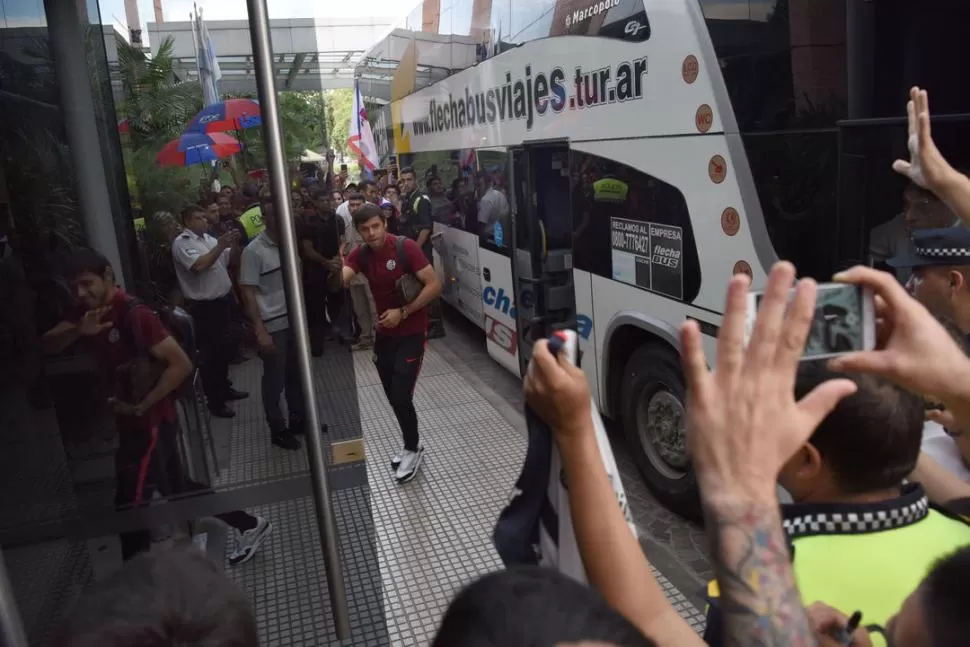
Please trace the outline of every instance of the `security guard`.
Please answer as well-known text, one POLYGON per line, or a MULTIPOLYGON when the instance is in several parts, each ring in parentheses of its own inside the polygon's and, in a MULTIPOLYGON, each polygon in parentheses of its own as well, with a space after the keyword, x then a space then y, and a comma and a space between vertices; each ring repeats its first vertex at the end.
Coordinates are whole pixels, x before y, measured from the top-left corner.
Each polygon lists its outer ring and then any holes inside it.
MULTIPOLYGON (((952 227, 918 230, 913 235, 912 244, 886 263, 895 269, 911 272, 906 288, 933 314, 962 334, 965 348, 970 342, 970 231, 963 224, 952 227)), ((951 439, 941 436, 939 440, 924 439, 924 449, 939 463, 952 466, 955 473, 965 472, 964 464, 970 457, 970 432, 951 428, 945 416, 931 413, 930 418, 942 423, 951 439)))
POLYGON ((239 235, 234 230, 215 239, 207 233, 208 225, 204 210, 197 205, 191 205, 182 211, 181 220, 184 230, 172 243, 172 255, 179 284, 188 310, 194 319, 199 350, 202 356, 200 369, 210 412, 217 417, 232 418, 236 413, 226 405, 227 401, 247 398, 249 394, 232 389, 228 377, 228 368, 235 350, 229 334, 232 308, 232 285, 227 268, 230 252, 239 235))
MULTIPOLYGON (((795 391, 797 399, 805 396, 821 384, 833 378, 851 378, 857 385, 857 392, 843 399, 783 468, 778 481, 791 495, 794 503, 782 506, 783 525, 789 540, 793 571, 804 605, 822 602, 848 615, 861 610, 864 624, 885 626, 935 563, 970 542, 970 529, 965 520, 931 506, 920 483, 902 483, 912 473, 919 456, 924 412, 921 398, 871 376, 834 374, 821 364, 805 363, 799 370, 795 391)), ((711 603, 705 640, 714 647, 723 643, 717 584, 713 581, 707 590, 711 603)), ((873 643, 880 646, 882 638, 873 634, 873 643)))
POLYGON ((248 241, 252 240, 265 229, 262 217, 259 199, 259 187, 253 183, 247 183, 242 190, 244 197, 246 197, 250 204, 239 217, 239 222, 243 225, 248 241))
MULTIPOLYGON (((406 167, 400 171, 400 180, 403 193, 401 208, 401 234, 415 241, 427 258, 429 263, 433 263, 433 250, 431 240, 433 229, 432 203, 429 197, 418 190, 414 168, 406 167)), ((428 336, 430 339, 443 337, 445 333, 441 312, 440 300, 436 297, 428 306, 429 327, 428 336)))
POLYGON ((961 225, 946 228, 917 230, 913 235, 911 248, 888 260, 887 264, 896 269, 907 269, 913 272, 906 285, 912 295, 936 316, 954 322, 965 336, 970 334, 970 230, 961 225))

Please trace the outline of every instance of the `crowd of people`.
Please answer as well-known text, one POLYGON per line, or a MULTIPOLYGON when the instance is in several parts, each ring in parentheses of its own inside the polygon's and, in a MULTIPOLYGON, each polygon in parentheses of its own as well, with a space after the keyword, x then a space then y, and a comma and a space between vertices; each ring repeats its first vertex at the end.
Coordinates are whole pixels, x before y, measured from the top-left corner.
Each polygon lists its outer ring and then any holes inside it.
MULTIPOLYGON (((772 268, 747 342, 748 276, 730 278, 713 368, 709 368, 698 323, 687 319, 679 336, 687 388, 688 443, 700 490, 716 579, 710 586, 706 634, 700 637, 671 604, 615 499, 595 438, 585 373, 537 342, 524 386, 527 402, 551 427, 562 458, 573 525, 589 584, 582 585, 546 568, 514 568, 486 576, 457 594, 443 617, 434 647, 590 644, 615 645, 823 645, 951 647, 970 641, 970 619, 961 609, 970 595, 969 465, 970 365, 964 340, 970 335, 970 179, 950 166, 932 142, 927 94, 914 88, 909 104, 911 157, 893 165, 915 185, 908 199, 932 206, 939 228, 920 229, 877 260, 899 274, 859 265, 833 278, 874 293, 878 345, 821 362, 800 361, 815 313, 817 286, 811 279, 796 280, 796 267, 781 261, 772 268), (928 422, 940 426, 948 443, 935 442, 930 456, 925 430, 928 422), (792 503, 779 504, 778 485, 791 495, 792 503), (954 467, 942 465, 937 457, 949 453, 954 467)), ((412 397, 429 329, 429 310, 442 289, 426 253, 435 201, 415 195, 414 173, 402 168, 400 205, 394 183, 382 188, 374 183, 294 191, 293 204, 301 210, 300 240, 307 300, 326 291, 310 326, 338 322, 341 306, 329 297, 350 288, 358 322, 374 321, 374 340, 363 334, 357 343, 373 351, 381 382, 403 432, 404 449, 391 458, 395 476, 402 483, 414 478, 423 455, 412 397), (349 221, 334 206, 338 194, 349 221)), ((130 430, 125 451, 119 451, 119 483, 126 479, 125 500, 141 502, 149 485, 177 481, 162 493, 197 489, 169 457, 159 461, 156 476, 128 472, 146 450, 166 458, 172 416, 169 401, 194 363, 148 308, 114 286, 112 268, 97 253, 86 251, 77 256, 73 274, 81 308, 43 337, 49 351, 92 336, 103 364, 117 376, 116 412, 130 430), (143 369, 117 372, 135 361, 139 344, 152 356, 143 369), (132 331, 132 343, 116 343, 132 331)), ((138 555, 123 570, 89 590, 63 627, 55 645, 199 645, 255 647, 259 637, 247 598, 196 551, 176 550, 138 555)), ((280 273, 277 223, 271 198, 264 192, 257 202, 263 228, 237 253, 243 232, 200 207, 186 210, 172 248, 178 273, 189 285, 190 312, 231 317, 231 306, 217 302, 239 289, 264 361, 263 397, 273 442, 291 448, 305 428, 302 397, 291 364, 293 343, 280 273), (220 283, 198 280, 214 267, 225 268, 220 283), (285 422, 278 402, 284 390, 290 418, 285 422)), ((271 527, 267 521, 240 511, 222 517, 238 534, 236 562, 247 560, 271 527)), ((225 352, 202 373, 218 408, 240 396, 225 379, 225 352)), ((129 558, 143 551, 144 538, 130 538, 129 558)))

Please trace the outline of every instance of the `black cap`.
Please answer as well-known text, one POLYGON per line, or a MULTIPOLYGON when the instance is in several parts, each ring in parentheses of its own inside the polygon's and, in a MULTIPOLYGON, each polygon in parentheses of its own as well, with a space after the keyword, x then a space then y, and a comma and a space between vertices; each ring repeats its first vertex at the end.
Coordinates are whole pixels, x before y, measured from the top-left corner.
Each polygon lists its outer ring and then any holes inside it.
POLYGON ((260 190, 258 185, 252 182, 248 182, 243 185, 242 192, 245 197, 253 199, 258 199, 259 197, 260 190))
POLYGON ((951 266, 970 265, 970 230, 963 226, 944 228, 919 230, 913 233, 911 248, 888 260, 887 264, 894 268, 913 268, 933 266, 951 266))

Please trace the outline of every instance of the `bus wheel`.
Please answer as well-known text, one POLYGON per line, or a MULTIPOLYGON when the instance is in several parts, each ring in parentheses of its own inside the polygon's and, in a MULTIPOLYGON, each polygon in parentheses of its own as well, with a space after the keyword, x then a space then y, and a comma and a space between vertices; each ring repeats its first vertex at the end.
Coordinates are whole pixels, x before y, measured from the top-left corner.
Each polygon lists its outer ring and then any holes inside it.
POLYGON ((633 457, 649 489, 662 504, 686 518, 699 521, 701 516, 697 485, 686 447, 686 431, 685 388, 679 356, 667 346, 659 344, 646 344, 635 351, 628 361, 624 372, 621 408, 624 432, 633 457))

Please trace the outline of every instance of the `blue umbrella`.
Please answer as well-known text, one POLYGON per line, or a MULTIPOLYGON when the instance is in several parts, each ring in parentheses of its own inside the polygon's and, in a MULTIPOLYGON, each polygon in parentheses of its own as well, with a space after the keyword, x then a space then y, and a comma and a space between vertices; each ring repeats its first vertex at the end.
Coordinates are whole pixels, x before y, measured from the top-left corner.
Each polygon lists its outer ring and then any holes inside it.
POLYGON ((224 133, 188 133, 180 138, 169 142, 159 153, 156 157, 156 162, 161 166, 187 166, 210 162, 228 157, 241 151, 242 147, 238 141, 224 133))
POLYGON ((261 126, 261 115, 259 105, 256 101, 249 99, 230 99, 207 106, 192 119, 186 128, 185 132, 207 133, 240 130, 261 126))

